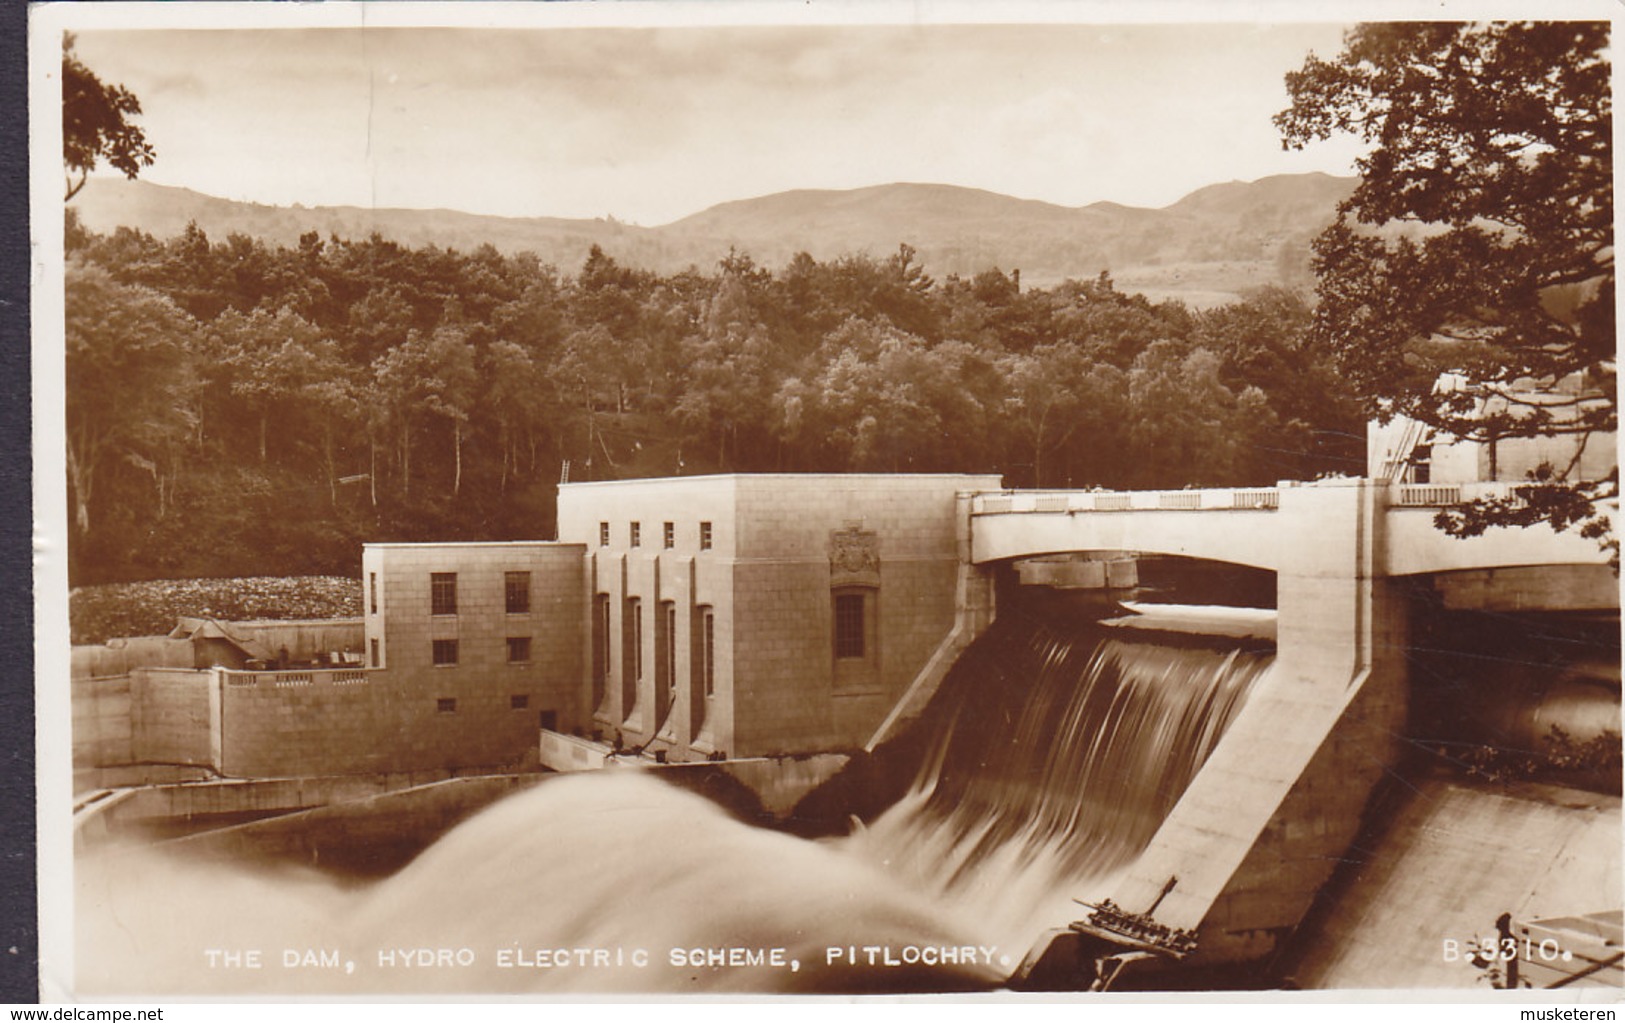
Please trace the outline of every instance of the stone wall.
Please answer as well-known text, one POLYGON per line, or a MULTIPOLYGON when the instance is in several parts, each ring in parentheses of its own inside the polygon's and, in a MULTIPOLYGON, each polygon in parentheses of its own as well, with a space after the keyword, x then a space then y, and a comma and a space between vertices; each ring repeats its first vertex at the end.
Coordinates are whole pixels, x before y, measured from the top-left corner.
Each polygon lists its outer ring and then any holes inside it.
POLYGON ((154 636, 110 639, 106 644, 81 644, 72 646, 70 676, 75 679, 120 676, 142 667, 194 667, 193 645, 190 640, 154 636))
POLYGON ((126 674, 101 678, 74 678, 71 683, 72 729, 72 755, 75 769, 133 763, 131 712, 131 678, 126 674))
POLYGON ((517 764, 533 749, 538 729, 533 715, 510 710, 507 692, 466 687, 459 692, 455 709, 440 710, 441 691, 395 677, 395 672, 361 671, 266 673, 223 673, 220 772, 229 777, 268 777, 414 771, 517 764))
MULTIPOLYGON (((560 538, 588 546, 590 595, 607 607, 605 678, 586 687, 593 729, 607 740, 663 751, 677 761, 714 755, 755 756, 857 748, 873 731, 952 628, 956 585, 956 492, 998 488, 998 477, 946 475, 740 475, 566 485, 560 491, 560 538), (870 635, 864 657, 837 666, 834 647, 834 591, 845 582, 861 583, 870 635), (857 535, 860 554, 872 546, 876 558, 848 579, 832 568, 833 533, 857 535), (711 694, 704 693, 703 621, 712 615, 711 694), (670 648, 665 645, 667 608, 676 620, 670 648)), ((592 641, 589 634, 585 662, 592 671, 592 641)))
POLYGON ((135 762, 207 766, 217 763, 211 705, 215 702, 213 673, 178 668, 145 668, 132 674, 131 755, 135 762))
MULTIPOLYGON (((371 696, 355 708, 377 721, 377 741, 393 748, 393 770, 418 769, 439 756, 441 766, 499 765, 534 756, 541 727, 570 729, 582 721, 583 635, 587 618, 583 547, 578 544, 504 543, 367 545, 363 558, 366 662, 382 669, 371 696), (455 577, 455 614, 434 614, 430 578, 439 572, 455 577), (525 610, 507 610, 505 580, 511 571, 530 575, 525 610), (436 642, 456 644, 449 663, 435 664, 436 642), (511 641, 528 641, 528 649, 518 650, 511 641)), ((360 696, 334 694, 330 699, 355 702, 360 696)))

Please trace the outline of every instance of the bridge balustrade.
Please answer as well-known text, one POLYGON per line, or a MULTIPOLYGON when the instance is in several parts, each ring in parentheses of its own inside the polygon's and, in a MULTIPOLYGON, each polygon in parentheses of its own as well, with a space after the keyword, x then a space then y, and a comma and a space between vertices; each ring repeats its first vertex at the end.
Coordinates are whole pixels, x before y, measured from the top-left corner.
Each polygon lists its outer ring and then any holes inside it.
POLYGON ((1252 510, 1273 511, 1279 507, 1279 491, 1275 488, 1162 491, 1024 491, 977 495, 973 503, 973 514, 983 515, 1013 513, 1049 513, 1118 512, 1151 510, 1174 511, 1252 510))
POLYGON ((244 671, 221 669, 227 685, 234 687, 247 687, 268 686, 278 688, 288 688, 327 685, 338 686, 361 685, 370 683, 370 669, 342 669, 279 671, 244 671))

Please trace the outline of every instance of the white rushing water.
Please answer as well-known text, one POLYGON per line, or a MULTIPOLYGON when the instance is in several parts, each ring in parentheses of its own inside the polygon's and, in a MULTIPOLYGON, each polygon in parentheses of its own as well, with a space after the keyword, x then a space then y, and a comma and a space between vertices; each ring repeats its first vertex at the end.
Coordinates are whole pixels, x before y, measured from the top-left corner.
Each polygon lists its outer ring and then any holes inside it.
POLYGON ((364 886, 347 886, 313 871, 196 863, 155 848, 89 857, 78 873, 78 974, 81 990, 111 993, 365 993, 709 991, 942 991, 993 987, 1011 972, 1038 935, 1079 915, 1071 898, 1095 895, 1144 848, 1269 663, 1263 655, 1155 645, 1037 627, 995 629, 956 666, 928 715, 929 752, 907 797, 850 838, 810 841, 744 824, 705 799, 632 769, 558 777, 501 801, 453 829, 395 875, 364 886))

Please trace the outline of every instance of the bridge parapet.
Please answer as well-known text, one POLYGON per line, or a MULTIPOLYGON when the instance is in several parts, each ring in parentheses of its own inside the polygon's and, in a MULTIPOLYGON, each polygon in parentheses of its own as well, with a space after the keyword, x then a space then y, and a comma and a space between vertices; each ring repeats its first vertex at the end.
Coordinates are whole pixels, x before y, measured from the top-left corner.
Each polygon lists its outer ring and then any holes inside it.
POLYGON ((1275 510, 1279 505, 1279 490, 1272 488, 1219 489, 1163 491, 1036 491, 1028 490, 977 494, 973 500, 972 514, 1120 512, 1134 511, 1275 510))

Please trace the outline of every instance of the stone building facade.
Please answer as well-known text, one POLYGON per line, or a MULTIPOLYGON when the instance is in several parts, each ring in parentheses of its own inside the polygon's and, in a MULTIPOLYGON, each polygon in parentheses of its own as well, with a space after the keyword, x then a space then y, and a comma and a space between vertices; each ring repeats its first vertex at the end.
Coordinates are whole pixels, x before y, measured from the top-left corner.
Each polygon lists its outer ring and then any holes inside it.
POLYGON ((382 745, 395 747, 394 764, 460 766, 517 762, 534 751, 538 728, 556 729, 581 720, 582 634, 585 618, 582 545, 539 542, 368 545, 363 553, 364 655, 372 690, 390 692, 399 730, 382 745))
POLYGON ((940 475, 767 475, 763 474, 563 484, 559 497, 560 541, 585 546, 585 601, 590 608, 583 649, 582 730, 602 740, 680 760, 854 749, 868 739, 949 633, 955 615, 956 493, 998 489, 998 476, 940 475))

